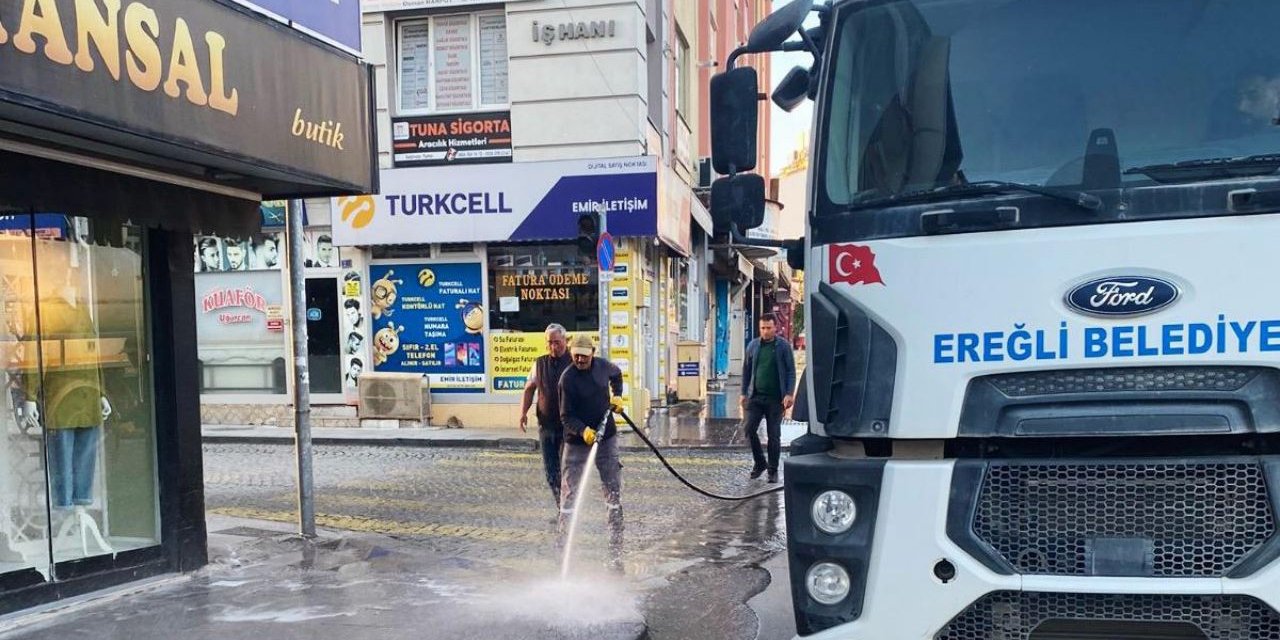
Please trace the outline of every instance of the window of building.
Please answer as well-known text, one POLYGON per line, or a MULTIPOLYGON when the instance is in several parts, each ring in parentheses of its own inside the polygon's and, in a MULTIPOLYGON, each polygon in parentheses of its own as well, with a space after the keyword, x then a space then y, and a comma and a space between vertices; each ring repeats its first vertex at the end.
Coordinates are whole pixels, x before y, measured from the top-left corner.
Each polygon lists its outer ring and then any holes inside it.
MULTIPOLYGON (((245 238, 202 236, 195 237, 195 296, 201 388, 203 394, 286 394, 286 335, 283 322, 284 291, 282 269, 285 250, 283 232, 270 231, 245 238)), ((336 266, 335 249, 327 235, 312 232, 306 250, 308 267, 336 266)))
POLYGON ((441 15, 397 22, 397 68, 398 112, 405 113, 464 111, 507 106, 509 102, 506 18, 504 13, 486 13, 441 15))
POLYGON ((490 328, 499 331, 524 332, 542 332, 550 323, 559 323, 571 332, 599 330, 597 269, 572 244, 489 246, 490 328))
POLYGON ((692 76, 690 47, 682 32, 677 29, 677 46, 675 54, 675 69, 674 88, 677 113, 687 121, 690 114, 690 88, 688 84, 692 76))

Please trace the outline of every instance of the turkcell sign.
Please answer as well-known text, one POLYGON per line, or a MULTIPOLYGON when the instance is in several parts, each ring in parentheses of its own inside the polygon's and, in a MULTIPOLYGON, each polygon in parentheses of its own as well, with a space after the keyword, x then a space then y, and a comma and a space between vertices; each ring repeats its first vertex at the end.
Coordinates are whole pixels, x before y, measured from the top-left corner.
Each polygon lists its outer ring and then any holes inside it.
POLYGON ((609 233, 616 237, 657 235, 657 159, 651 155, 625 158, 387 169, 380 173, 381 194, 362 198, 372 206, 372 215, 343 215, 344 209, 351 209, 350 199, 333 199, 333 238, 337 246, 552 240, 575 239, 579 212, 607 210, 609 233))
POLYGON ((384 197, 391 216, 481 215, 509 213, 513 212, 506 202, 506 192, 494 192, 393 194, 384 197))

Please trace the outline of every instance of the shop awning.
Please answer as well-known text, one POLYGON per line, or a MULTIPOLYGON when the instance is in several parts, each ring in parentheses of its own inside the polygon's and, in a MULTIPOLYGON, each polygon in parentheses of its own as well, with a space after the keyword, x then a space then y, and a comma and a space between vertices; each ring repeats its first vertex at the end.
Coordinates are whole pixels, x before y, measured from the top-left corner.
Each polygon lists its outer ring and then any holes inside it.
POLYGON ((140 226, 236 236, 248 235, 260 229, 259 201, 182 187, 177 185, 89 167, 11 152, 0 152, 0 203, 18 203, 35 207, 36 211, 80 215, 115 224, 131 222, 140 226))

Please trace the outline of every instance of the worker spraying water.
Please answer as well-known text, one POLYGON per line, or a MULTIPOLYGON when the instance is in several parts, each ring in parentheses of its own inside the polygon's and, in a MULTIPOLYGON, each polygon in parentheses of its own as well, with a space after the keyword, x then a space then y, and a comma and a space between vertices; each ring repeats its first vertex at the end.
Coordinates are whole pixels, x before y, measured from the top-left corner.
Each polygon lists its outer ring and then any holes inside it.
POLYGON ((622 572, 623 516, 621 501, 621 464, 618 451, 617 428, 611 413, 622 412, 622 375, 619 368, 603 358, 596 357, 595 347, 589 336, 578 333, 569 344, 572 366, 563 373, 559 384, 561 417, 565 432, 562 456, 561 492, 558 545, 563 551, 562 575, 567 575, 572 550, 571 545, 590 467, 594 465, 599 474, 608 511, 609 543, 608 568, 615 572, 622 572))

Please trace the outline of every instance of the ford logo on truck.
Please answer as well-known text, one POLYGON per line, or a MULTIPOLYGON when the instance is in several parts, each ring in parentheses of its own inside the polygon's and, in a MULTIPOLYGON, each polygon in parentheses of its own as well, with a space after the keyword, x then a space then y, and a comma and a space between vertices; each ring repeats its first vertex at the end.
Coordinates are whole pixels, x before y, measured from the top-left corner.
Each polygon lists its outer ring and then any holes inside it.
POLYGON ((1152 313, 1173 304, 1181 294, 1180 290, 1175 284, 1162 279, 1143 276, 1119 276, 1095 279, 1078 285, 1067 294, 1065 301, 1070 308, 1083 314, 1108 317, 1124 317, 1152 313))

